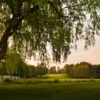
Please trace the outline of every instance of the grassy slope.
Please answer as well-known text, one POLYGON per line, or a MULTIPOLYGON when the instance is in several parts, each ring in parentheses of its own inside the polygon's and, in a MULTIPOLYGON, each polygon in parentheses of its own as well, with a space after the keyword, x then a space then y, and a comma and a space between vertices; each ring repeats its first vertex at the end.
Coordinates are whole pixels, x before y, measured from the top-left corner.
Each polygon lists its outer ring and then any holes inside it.
MULTIPOLYGON (((100 100, 100 82, 81 82, 76 81, 72 82, 67 82, 63 83, 65 82, 59 83, 45 83, 31 84, 27 84, 23 83, 23 84, 4 83, 0 83, 0 100, 100 100)), ((51 78, 55 78, 54 79, 58 76, 60 77, 58 78, 63 78, 66 76, 59 76, 59 75, 53 76, 55 75, 50 75, 47 77, 51 78)))

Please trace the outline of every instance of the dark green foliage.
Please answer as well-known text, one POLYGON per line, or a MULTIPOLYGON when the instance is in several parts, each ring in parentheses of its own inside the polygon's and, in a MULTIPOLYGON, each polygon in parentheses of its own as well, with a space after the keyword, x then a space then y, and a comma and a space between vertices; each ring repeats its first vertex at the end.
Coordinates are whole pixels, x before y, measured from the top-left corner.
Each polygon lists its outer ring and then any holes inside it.
POLYGON ((0 63, 0 75, 12 75, 17 76, 15 75, 25 78, 29 78, 36 77, 38 75, 42 76, 41 77, 46 74, 48 73, 48 67, 47 69, 46 64, 42 63, 36 67, 32 65, 27 65, 23 60, 19 54, 15 53, 10 53, 7 58, 4 62, 0 63))
POLYGON ((97 78, 100 78, 100 65, 93 65, 94 68, 96 72, 97 76, 97 78))
POLYGON ((71 65, 65 65, 64 67, 65 73, 72 77, 77 78, 100 78, 100 72, 99 74, 100 70, 100 65, 92 65, 88 63, 84 62, 79 63, 81 64, 71 65))
POLYGON ((64 69, 59 67, 57 67, 57 73, 60 74, 64 74, 64 69))
POLYGON ((24 61, 18 53, 9 53, 9 54, 6 60, 5 59, 6 73, 9 75, 17 75, 23 77, 25 74, 25 70, 24 72, 26 65, 24 61))
POLYGON ((73 73, 72 70, 71 70, 74 65, 71 64, 71 65, 66 64, 64 67, 64 70, 66 74, 70 73, 71 75, 73 73))
POLYGON ((36 70, 35 66, 27 65, 20 56, 19 54, 15 53, 10 53, 5 61, 0 63, 0 75, 12 75, 17 76, 15 75, 26 78, 36 77, 36 70))
POLYGON ((32 77, 36 77, 37 75, 36 71, 36 67, 31 65, 28 66, 29 72, 29 77, 31 78, 32 77))
POLYGON ((10 79, 7 78, 3 80, 3 82, 10 83, 14 82, 10 79))
POLYGON ((7 71, 6 64, 5 62, 1 62, 0 60, 0 75, 3 75, 7 74, 6 69, 7 71))
POLYGON ((55 83, 59 83, 59 79, 55 79, 54 82, 55 83))
POLYGON ((48 69, 45 64, 42 63, 40 64, 36 67, 36 74, 41 76, 42 78, 42 76, 47 74, 48 73, 48 69))
POLYGON ((57 67, 54 66, 50 67, 49 72, 51 74, 56 74, 57 72, 56 68, 57 67))
POLYGON ((17 75, 21 77, 26 77, 26 72, 27 68, 26 70, 27 65, 24 63, 20 61, 19 65, 17 67, 17 75))
POLYGON ((44 67, 38 66, 40 67, 36 67, 36 74, 41 76, 41 77, 46 74, 48 73, 48 69, 45 67, 44 67))
POLYGON ((0 75, 2 75, 2 68, 0 68, 0 75))

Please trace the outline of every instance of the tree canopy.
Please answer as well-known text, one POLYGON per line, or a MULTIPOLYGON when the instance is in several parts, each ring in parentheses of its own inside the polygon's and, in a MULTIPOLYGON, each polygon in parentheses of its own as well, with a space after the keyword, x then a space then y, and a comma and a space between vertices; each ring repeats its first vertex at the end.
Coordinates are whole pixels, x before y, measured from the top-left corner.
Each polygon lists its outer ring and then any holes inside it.
POLYGON ((47 59, 47 52, 46 47, 48 42, 52 46, 53 56, 53 60, 58 61, 60 61, 61 55, 66 59, 70 51, 71 46, 78 40, 80 39, 84 39, 85 41, 85 45, 86 47, 90 45, 94 44, 95 36, 95 34, 99 34, 100 32, 100 0, 0 0, 0 59, 5 58, 8 46, 8 44, 10 37, 12 37, 10 41, 12 44, 12 49, 20 53, 21 55, 26 56, 35 56, 35 52, 39 52, 39 55, 40 59, 45 60, 47 59))
POLYGON ((40 63, 42 64, 37 65, 36 70, 36 74, 41 76, 42 78, 42 76, 47 74, 48 72, 48 68, 47 68, 45 63, 40 63))

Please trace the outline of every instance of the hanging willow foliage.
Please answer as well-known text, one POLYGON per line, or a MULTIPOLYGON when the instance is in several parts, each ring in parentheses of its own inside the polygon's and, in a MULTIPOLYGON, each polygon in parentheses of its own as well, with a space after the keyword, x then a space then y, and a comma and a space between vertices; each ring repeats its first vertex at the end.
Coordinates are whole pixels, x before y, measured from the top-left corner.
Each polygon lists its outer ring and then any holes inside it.
POLYGON ((86 44, 84 45, 87 47, 90 45, 94 44, 95 37, 94 39, 95 34, 99 34, 100 32, 100 0, 0 0, 0 59, 4 58, 6 55, 7 50, 8 46, 8 41, 9 37, 12 37, 12 48, 18 52, 22 55, 31 56, 35 55, 36 52, 39 52, 39 56, 41 60, 45 60, 49 57, 47 57, 47 52, 46 47, 48 42, 52 47, 53 59, 53 60, 58 61, 60 61, 61 55, 62 55, 65 60, 70 52, 71 45, 75 43, 75 41, 79 40, 80 39, 84 39, 86 44))

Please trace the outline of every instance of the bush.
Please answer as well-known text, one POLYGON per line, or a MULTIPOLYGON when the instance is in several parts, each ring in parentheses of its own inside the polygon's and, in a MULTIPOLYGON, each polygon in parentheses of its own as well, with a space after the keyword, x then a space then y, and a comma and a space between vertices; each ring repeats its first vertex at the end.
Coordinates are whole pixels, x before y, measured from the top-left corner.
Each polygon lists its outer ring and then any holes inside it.
POLYGON ((13 80, 6 78, 8 79, 4 79, 4 82, 11 83, 13 82, 13 80))
POLYGON ((59 83, 59 79, 55 79, 54 82, 55 83, 59 83))

